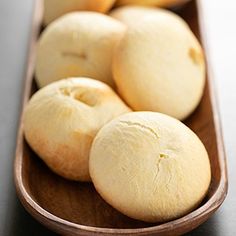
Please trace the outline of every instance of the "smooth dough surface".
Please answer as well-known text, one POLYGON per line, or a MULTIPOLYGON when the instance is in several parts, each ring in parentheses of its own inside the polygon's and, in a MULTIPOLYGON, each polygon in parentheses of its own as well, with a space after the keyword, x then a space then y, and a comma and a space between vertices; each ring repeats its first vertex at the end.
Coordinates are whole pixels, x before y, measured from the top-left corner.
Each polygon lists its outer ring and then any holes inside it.
POLYGON ((45 25, 49 24, 50 23, 57 18, 67 13, 77 11, 89 11, 106 12, 111 8, 115 1, 116 0, 44 0, 44 18, 43 20, 45 25))
POLYGON ((209 160, 205 147, 199 139, 189 128, 179 121, 164 114, 152 112, 134 112, 122 115, 105 125, 97 134, 92 145, 89 162, 89 168, 91 177, 96 189, 104 199, 112 206, 124 214, 132 218, 149 222, 162 222, 171 220, 182 216, 188 213, 197 207, 204 197, 209 187, 211 176, 209 160))
POLYGON ((120 6, 123 5, 139 5, 150 6, 167 7, 171 7, 180 5, 187 2, 189 0, 117 0, 116 5, 120 6))
POLYGON ((78 12, 74 13, 69 13, 61 17, 48 26, 43 33, 42 33, 38 43, 36 59, 36 78, 38 86, 42 87, 54 81, 70 77, 76 77, 81 76, 90 77, 104 82, 112 86, 114 85, 111 68, 113 52, 115 47, 123 35, 126 27, 120 22, 110 17, 100 13, 90 12, 78 12))
POLYGON ((72 78, 55 82, 43 88, 34 94, 30 100, 24 113, 24 131, 25 137, 30 146, 47 165, 56 173, 64 177, 72 180, 89 181, 88 159, 92 141, 97 132, 102 126, 115 117, 130 110, 116 94, 112 89, 105 84, 101 82, 87 78, 72 78))
POLYGON ((188 115, 192 113, 199 103, 203 93, 205 82, 205 65, 203 51, 198 41, 185 22, 178 16, 163 10, 155 10, 137 8, 132 10, 131 7, 123 11, 123 14, 119 14, 119 18, 128 24, 128 29, 115 51, 113 59, 113 75, 119 92, 124 99, 134 110, 139 111, 145 110, 161 112, 172 116, 180 120, 185 119, 188 115), (136 22, 127 20, 127 15, 125 11, 131 12, 137 18, 136 22), (143 14, 146 12, 151 14, 143 14))
POLYGON ((189 29, 188 25, 184 20, 174 13, 168 10, 162 9, 164 8, 160 8, 149 6, 129 5, 127 5, 116 8, 115 8, 108 14, 112 17, 120 21, 126 25, 132 27, 133 24, 137 24, 137 21, 143 20, 146 17, 150 17, 151 15, 155 15, 154 16, 158 14, 158 17, 166 18, 167 14, 170 19, 171 17, 173 21, 176 21, 185 26, 189 29))

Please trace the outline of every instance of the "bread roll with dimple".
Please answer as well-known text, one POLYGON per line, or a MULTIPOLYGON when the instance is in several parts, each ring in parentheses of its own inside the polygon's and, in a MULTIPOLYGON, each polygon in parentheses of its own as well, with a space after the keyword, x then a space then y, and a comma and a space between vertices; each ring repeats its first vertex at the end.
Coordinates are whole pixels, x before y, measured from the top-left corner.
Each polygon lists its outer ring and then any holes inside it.
POLYGON ((88 166, 88 160, 91 144, 95 135, 102 126, 115 117, 119 115, 131 111, 115 93, 109 86, 101 82, 87 78, 72 78, 55 82, 43 88, 34 94, 30 100, 24 113, 24 132, 27 142, 36 153, 48 166, 54 172, 68 179, 83 181, 90 181, 88 166))
POLYGON ((48 26, 41 35, 38 44, 36 60, 36 78, 38 86, 42 87, 54 81, 66 78, 82 76, 89 77, 99 80, 113 86, 114 84, 112 76, 111 65, 114 48, 122 37, 126 27, 120 22, 110 17, 100 13, 90 12, 79 12, 75 13, 70 13, 58 19, 48 26))
POLYGON ((57 18, 67 13, 77 11, 89 11, 106 12, 111 8, 115 1, 116 0, 44 0, 44 17, 43 21, 45 25, 49 24, 50 23, 57 18))
POLYGON ((125 34, 115 51, 113 59, 113 75, 119 92, 126 102, 136 111, 145 110, 161 112, 182 120, 191 114, 200 102, 203 93, 205 82, 205 65, 203 51, 197 39, 183 20, 177 16, 173 17, 173 14, 162 10, 137 19, 136 22, 131 21, 125 34))
POLYGON ((172 220, 181 217, 195 209, 201 202, 206 194, 211 180, 211 174, 209 161, 207 152, 204 146, 197 136, 186 126, 176 119, 160 113, 150 112, 134 112, 122 115, 108 123, 98 132, 93 142, 90 154, 89 163, 89 169, 91 177, 96 189, 104 199, 112 206, 124 214, 135 219, 150 222, 162 222, 172 220))
POLYGON ((117 6, 128 5, 140 5, 149 6, 166 7, 173 7, 181 5, 189 1, 190 0, 117 0, 116 4, 117 6))

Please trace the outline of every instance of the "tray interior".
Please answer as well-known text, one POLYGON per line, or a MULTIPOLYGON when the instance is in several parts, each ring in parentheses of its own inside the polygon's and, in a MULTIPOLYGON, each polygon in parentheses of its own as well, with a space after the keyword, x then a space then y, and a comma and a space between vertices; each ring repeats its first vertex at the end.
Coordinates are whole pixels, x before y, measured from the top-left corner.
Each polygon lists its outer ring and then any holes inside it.
MULTIPOLYGON (((23 148, 23 164, 22 168, 23 174, 23 183, 38 204, 43 208, 54 215, 72 222, 84 225, 91 226, 115 228, 136 228, 152 226, 154 225, 131 219, 118 212, 107 204, 96 192, 91 183, 83 183, 68 181, 56 175, 50 171, 42 161, 38 158, 24 141, 23 148)), ((196 110, 185 122, 200 138, 206 147, 211 161, 212 179, 211 185, 208 193, 202 204, 210 198, 215 192, 220 181, 220 171, 215 129, 214 124, 212 106, 209 94, 208 84, 206 84, 203 98, 200 104, 196 110)), ((195 2, 193 0, 178 12, 188 23, 199 39, 198 19, 195 2)), ((36 91, 35 83, 33 81, 31 93, 36 91)))

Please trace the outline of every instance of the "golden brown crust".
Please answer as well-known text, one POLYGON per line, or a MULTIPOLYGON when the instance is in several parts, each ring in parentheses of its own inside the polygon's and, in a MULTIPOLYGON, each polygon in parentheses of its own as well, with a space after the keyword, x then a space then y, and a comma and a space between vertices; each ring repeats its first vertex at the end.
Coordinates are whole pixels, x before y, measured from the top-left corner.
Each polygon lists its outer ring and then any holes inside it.
POLYGON ((62 16, 67 13, 77 11, 94 11, 104 13, 108 11, 112 6, 114 4, 115 0, 86 0, 44 0, 44 25, 47 25, 56 19, 62 16))
POLYGON ((181 5, 187 2, 189 0, 117 0, 116 2, 116 6, 131 5, 140 5, 149 6, 166 7, 172 7, 176 6, 181 5))

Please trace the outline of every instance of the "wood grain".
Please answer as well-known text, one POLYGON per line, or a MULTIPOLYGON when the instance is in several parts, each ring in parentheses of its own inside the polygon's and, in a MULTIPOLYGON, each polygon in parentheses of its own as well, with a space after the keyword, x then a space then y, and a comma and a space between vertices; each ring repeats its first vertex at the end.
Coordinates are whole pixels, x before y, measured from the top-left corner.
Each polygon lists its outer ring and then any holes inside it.
MULTIPOLYGON (((16 189, 21 202, 30 214, 43 224, 52 230, 64 235, 161 235, 165 236, 172 235, 179 235, 187 232, 195 228, 209 218, 214 211, 221 205, 224 200, 227 193, 227 173, 225 156, 215 92, 213 84, 213 80, 209 61, 208 63, 207 84, 205 88, 203 99, 196 110, 185 122, 191 129, 195 131, 205 145, 210 157, 212 175, 212 179, 209 191, 206 197, 200 206, 195 210, 189 214, 181 218, 162 224, 150 224, 134 220, 121 214, 106 203, 96 192, 92 184, 75 182, 66 180, 52 173, 40 159, 33 152, 26 143, 24 139, 22 125, 22 116, 19 125, 14 172, 16 189)), ((33 79, 36 41, 40 30, 42 19, 42 11, 41 0, 37 0, 36 3, 32 27, 32 32, 29 50, 28 64, 26 73, 25 88, 23 99, 22 112, 24 109, 25 105, 29 99, 30 95, 36 91, 36 87, 33 79)), ((197 3, 193 1, 186 5, 183 9, 179 10, 179 14, 187 21, 194 32, 205 46, 205 37, 201 37, 199 31, 201 28, 201 35, 204 36, 204 19, 201 18, 201 7, 200 2, 197 3)), ((207 56, 207 48, 205 50, 207 56)))

